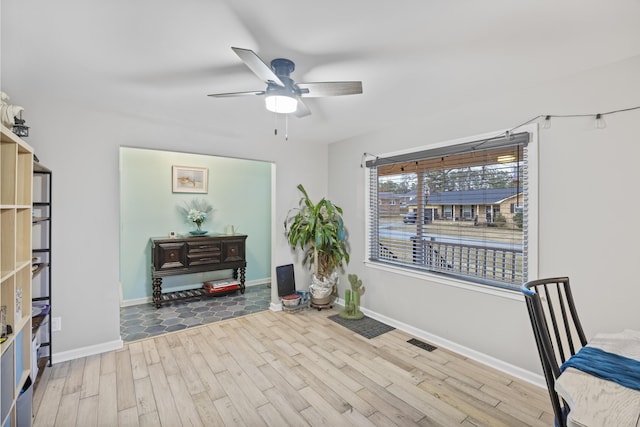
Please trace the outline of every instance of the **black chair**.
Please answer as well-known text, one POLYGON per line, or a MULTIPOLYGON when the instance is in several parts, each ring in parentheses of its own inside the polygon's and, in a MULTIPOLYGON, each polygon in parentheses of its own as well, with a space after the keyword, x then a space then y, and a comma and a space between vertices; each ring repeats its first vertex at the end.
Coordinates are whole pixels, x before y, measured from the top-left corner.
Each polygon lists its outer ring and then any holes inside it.
POLYGON ((555 392, 555 383, 560 374, 560 366, 569 358, 586 345, 587 341, 576 310, 569 282, 569 278, 565 277, 532 280, 524 284, 521 289, 524 295, 535 338, 555 416, 555 426, 566 427, 566 418, 569 411, 568 404, 555 392))

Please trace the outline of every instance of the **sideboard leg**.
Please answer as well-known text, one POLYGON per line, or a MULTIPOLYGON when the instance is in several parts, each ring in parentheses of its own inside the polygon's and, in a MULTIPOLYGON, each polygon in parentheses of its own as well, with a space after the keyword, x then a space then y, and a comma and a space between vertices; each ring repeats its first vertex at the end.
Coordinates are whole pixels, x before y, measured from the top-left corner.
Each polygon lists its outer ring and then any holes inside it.
POLYGON ((246 268, 245 267, 241 267, 240 270, 240 286, 241 294, 244 294, 245 290, 245 272, 246 268))
POLYGON ((156 308, 160 308, 161 303, 162 281, 162 277, 158 277, 153 279, 152 288, 153 286, 153 302, 156 308))

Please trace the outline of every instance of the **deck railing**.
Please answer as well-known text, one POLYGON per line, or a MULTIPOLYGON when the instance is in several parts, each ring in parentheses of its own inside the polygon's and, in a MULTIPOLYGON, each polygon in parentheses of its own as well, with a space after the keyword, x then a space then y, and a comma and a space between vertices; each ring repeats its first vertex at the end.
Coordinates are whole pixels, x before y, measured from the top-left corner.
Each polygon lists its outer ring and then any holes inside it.
POLYGON ((378 243, 378 247, 379 251, 378 251, 380 258, 384 259, 393 260, 397 260, 398 258, 392 251, 389 247, 386 246, 381 243, 378 243))
POLYGON ((517 285, 521 284, 523 280, 523 250, 442 242, 420 239, 413 237, 413 263, 432 271, 457 274, 517 285))

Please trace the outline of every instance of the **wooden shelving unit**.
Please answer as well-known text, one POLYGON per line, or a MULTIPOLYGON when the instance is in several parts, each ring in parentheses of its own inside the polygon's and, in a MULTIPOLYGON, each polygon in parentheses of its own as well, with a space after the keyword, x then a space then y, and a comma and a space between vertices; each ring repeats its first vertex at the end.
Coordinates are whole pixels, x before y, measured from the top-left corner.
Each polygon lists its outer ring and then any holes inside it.
POLYGON ((0 425, 11 427, 26 425, 31 425, 31 328, 31 282, 32 192, 33 149, 2 124, 0 146, 0 309, 4 313, 6 332, 0 345, 1 362, 0 373, 0 425))
POLYGON ((45 367, 52 365, 52 323, 51 319, 52 311, 51 297, 52 293, 51 280, 51 246, 52 226, 51 221, 52 201, 51 197, 52 183, 52 171, 37 161, 33 163, 33 209, 32 224, 33 228, 32 249, 32 298, 33 304, 32 333, 33 346, 32 363, 32 375, 35 380, 34 388, 38 387, 39 379, 45 367))

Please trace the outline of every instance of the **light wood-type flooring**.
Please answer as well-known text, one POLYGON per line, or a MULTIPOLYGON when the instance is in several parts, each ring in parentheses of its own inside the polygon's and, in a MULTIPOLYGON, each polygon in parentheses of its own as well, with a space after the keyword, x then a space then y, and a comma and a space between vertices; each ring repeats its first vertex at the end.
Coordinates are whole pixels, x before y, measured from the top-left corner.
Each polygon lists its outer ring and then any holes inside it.
POLYGON ((397 329, 368 340, 326 318, 338 312, 334 310, 279 312, 266 311, 129 343, 120 350, 60 363, 46 369, 34 394, 34 426, 166 426, 454 426, 549 426, 554 424, 547 391, 440 348, 429 352, 406 342, 413 337, 397 329))

